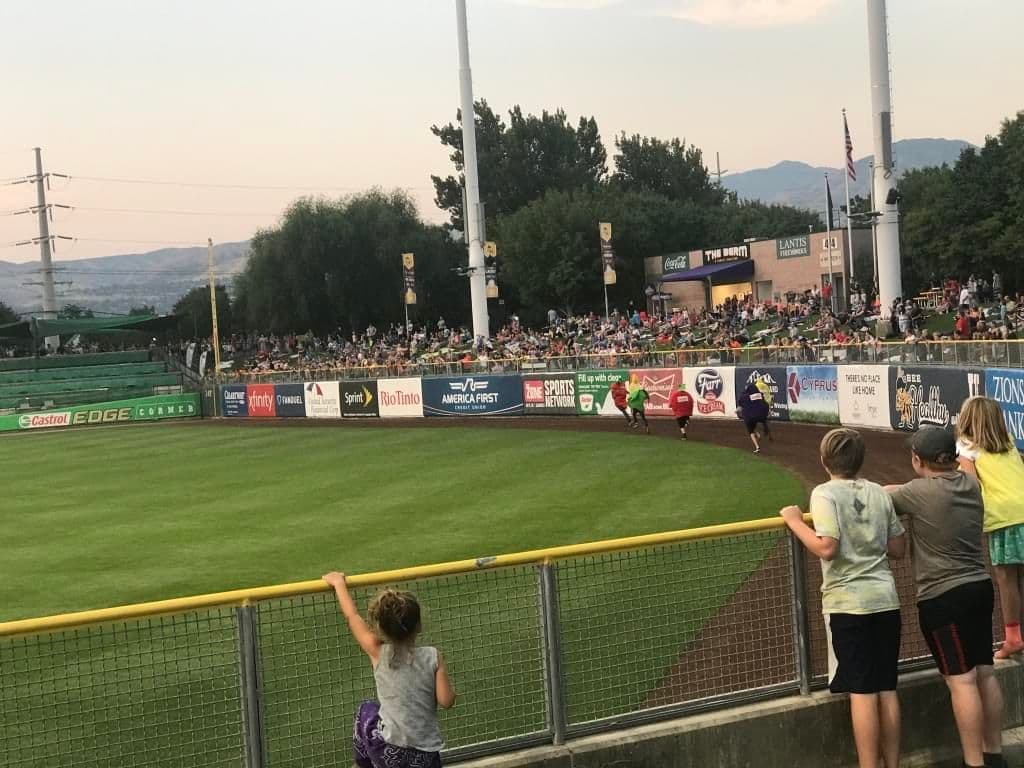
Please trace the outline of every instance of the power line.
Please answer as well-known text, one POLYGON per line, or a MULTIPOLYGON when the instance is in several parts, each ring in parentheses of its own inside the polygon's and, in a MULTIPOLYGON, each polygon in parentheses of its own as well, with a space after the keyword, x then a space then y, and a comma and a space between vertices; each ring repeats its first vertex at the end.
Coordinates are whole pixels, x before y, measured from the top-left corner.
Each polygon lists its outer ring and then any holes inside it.
MULTIPOLYGON (((149 185, 221 189, 236 189, 266 191, 317 192, 353 192, 364 191, 368 187, 330 187, 282 185, 263 185, 199 182, 175 181, 169 180, 84 176, 72 175, 71 180, 87 181, 107 183, 149 185)), ((399 188, 414 190, 431 190, 434 188, 425 186, 417 187, 401 187, 399 188)))
POLYGON ((236 212, 214 211, 177 210, 169 209, 135 209, 77 206, 65 206, 74 211, 80 211, 153 215, 211 216, 240 217, 262 217, 281 216, 281 212, 272 213, 266 212, 236 212))

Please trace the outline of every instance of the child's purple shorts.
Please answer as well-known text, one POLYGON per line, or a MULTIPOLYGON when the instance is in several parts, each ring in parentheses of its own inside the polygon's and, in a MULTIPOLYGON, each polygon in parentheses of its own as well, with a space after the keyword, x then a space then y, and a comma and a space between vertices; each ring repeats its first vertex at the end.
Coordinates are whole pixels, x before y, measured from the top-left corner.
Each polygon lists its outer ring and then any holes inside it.
POLYGON ((399 747, 388 744, 381 735, 382 724, 379 714, 380 705, 374 701, 363 701, 355 718, 353 734, 353 754, 356 765, 360 768, 440 768, 442 764, 439 753, 422 751, 408 747, 399 747))

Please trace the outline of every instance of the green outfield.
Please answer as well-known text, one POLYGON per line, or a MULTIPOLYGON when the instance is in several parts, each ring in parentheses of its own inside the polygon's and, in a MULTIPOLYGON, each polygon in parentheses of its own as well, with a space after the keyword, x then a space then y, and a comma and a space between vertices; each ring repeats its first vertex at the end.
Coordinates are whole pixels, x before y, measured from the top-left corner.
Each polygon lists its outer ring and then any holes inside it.
MULTIPOLYGON (((484 429, 384 429, 145 426, 25 435, 0 440, 14 486, 3 515, 7 566, 0 590, 0 609, 6 619, 312 578, 331 568, 360 572, 766 516, 804 495, 800 481, 778 468, 732 449, 618 433, 484 429)), ((11 720, 0 732, 0 750, 13 766, 115 765, 222 766, 237 764, 241 708, 234 609, 225 608, 0 642, 0 708, 11 720)), ((577 723, 642 708, 686 649, 764 560, 782 534, 772 533, 571 560, 559 564, 561 638, 568 716, 577 723)), ((536 572, 525 566, 411 583, 427 607, 424 641, 443 648, 460 692, 460 705, 442 718, 450 747, 543 730, 546 725, 536 572)), ((300 768, 347 764, 349 720, 360 700, 372 695, 372 677, 328 594, 263 602, 258 609, 262 701, 266 746, 273 765, 300 768)), ((358 590, 357 599, 365 604, 374 590, 358 590)))
POLYGON ((739 451, 697 443, 683 444, 631 434, 485 429, 392 429, 203 427, 164 425, 18 435, 1 441, 9 485, 3 511, 5 574, 0 583, 0 620, 12 619, 312 578, 331 568, 362 572, 766 516, 804 495, 797 478, 739 451))

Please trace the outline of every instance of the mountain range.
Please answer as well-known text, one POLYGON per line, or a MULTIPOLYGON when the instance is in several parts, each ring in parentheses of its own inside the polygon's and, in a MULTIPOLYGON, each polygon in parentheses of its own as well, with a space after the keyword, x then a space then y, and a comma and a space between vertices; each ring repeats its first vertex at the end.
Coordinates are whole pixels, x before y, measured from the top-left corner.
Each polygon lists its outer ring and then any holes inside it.
MULTIPOLYGON (((742 199, 790 205, 815 211, 823 211, 825 207, 824 175, 828 173, 835 205, 845 204, 844 169, 812 166, 799 161, 783 161, 771 167, 722 176, 722 186, 736 193, 742 199)), ((954 164, 964 149, 972 146, 967 141, 926 138, 895 141, 893 149, 898 172, 902 173, 920 168, 954 164)), ((857 180, 851 183, 850 197, 858 195, 869 197, 870 170, 873 154, 855 161, 857 180)))
MULTIPOLYGON (((191 288, 207 284, 208 257, 206 247, 192 248, 171 248, 145 253, 120 255, 61 262, 57 261, 57 280, 67 284, 58 285, 58 305, 75 304, 105 313, 126 313, 132 306, 151 305, 161 313, 169 313, 175 302, 191 288)), ((839 206, 843 193, 843 169, 811 166, 802 162, 785 161, 771 167, 723 176, 722 184, 743 199, 786 204, 818 211, 824 210, 823 176, 827 172, 830 176, 835 204, 839 206)), ((969 144, 963 141, 940 139, 913 139, 896 142, 894 149, 899 171, 954 163, 969 144)), ((38 263, 16 264, 0 261, 0 299, 21 313, 40 310, 40 288, 24 283, 39 280, 38 263)), ((248 241, 215 245, 214 256, 216 273, 228 282, 244 268, 248 253, 248 241)), ((873 158, 869 156, 856 161, 857 180, 851 187, 851 195, 868 195, 869 165, 873 158)))
MULTIPOLYGON (((193 287, 208 284, 208 253, 205 247, 163 249, 146 253, 120 255, 67 261, 55 261, 57 288, 59 306, 74 304, 102 313, 126 314, 132 306, 150 305, 161 313, 169 313, 175 302, 193 287)), ((36 262, 17 264, 0 261, 0 299, 20 313, 40 310, 41 304, 40 287, 23 284, 29 281, 39 281, 39 266, 36 262)), ((219 279, 230 280, 244 268, 248 253, 248 241, 214 245, 214 266, 219 279)))

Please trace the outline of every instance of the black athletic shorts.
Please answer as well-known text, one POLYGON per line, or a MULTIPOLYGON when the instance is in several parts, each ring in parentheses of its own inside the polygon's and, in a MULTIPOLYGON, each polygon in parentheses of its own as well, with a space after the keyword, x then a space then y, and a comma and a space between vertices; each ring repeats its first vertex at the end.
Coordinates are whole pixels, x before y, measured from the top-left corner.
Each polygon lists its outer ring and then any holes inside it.
POLYGON ((863 615, 845 614, 825 614, 828 640, 829 690, 834 693, 846 693, 869 694, 896 690, 901 632, 900 612, 897 610, 863 615))
POLYGON ((680 429, 684 429, 687 427, 690 417, 686 416, 676 417, 676 423, 680 429))
POLYGON ((768 428, 766 419, 759 419, 753 420, 745 419, 744 421, 748 434, 754 434, 758 425, 759 424, 763 425, 766 432, 768 428))
POLYGON ((992 618, 994 606, 994 592, 992 583, 988 578, 956 587, 934 598, 918 602, 918 609, 920 628, 941 674, 947 676, 964 674, 978 666, 993 665, 993 644, 992 618))

